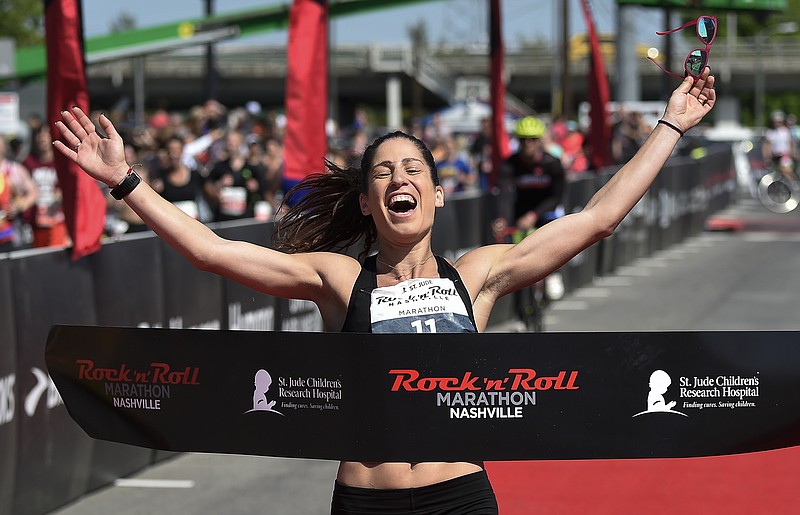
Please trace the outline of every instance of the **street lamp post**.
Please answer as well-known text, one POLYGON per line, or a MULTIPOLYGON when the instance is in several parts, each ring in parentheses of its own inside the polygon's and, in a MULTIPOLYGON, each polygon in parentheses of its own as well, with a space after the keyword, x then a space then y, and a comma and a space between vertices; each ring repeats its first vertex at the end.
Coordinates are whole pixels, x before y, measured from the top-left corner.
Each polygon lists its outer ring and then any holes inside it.
POLYGON ((755 52, 756 70, 754 76, 754 126, 758 126, 763 122, 764 114, 765 78, 762 51, 764 43, 769 36, 780 34, 790 34, 798 31, 798 22, 784 22, 764 29, 755 35, 755 52))

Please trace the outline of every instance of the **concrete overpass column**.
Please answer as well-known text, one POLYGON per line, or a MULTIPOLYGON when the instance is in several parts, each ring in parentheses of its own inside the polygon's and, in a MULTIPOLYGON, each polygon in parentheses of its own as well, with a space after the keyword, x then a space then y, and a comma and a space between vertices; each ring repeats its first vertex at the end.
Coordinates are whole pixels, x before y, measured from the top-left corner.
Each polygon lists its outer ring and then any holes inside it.
POLYGON ((617 85, 615 99, 619 101, 641 101, 641 80, 638 69, 639 61, 636 54, 637 6, 625 5, 619 5, 615 64, 617 85))
POLYGON ((387 128, 391 130, 402 128, 402 104, 401 81, 399 77, 395 75, 390 75, 386 82, 386 94, 387 116, 387 128))
POLYGON ((718 77, 719 82, 714 85, 717 90, 717 100, 713 115, 716 124, 724 123, 741 124, 741 117, 739 100, 730 94, 732 87, 732 67, 733 63, 731 58, 737 45, 738 19, 737 13, 733 12, 728 12, 726 16, 727 35, 725 43, 726 49, 726 58, 720 61, 720 69, 718 77))

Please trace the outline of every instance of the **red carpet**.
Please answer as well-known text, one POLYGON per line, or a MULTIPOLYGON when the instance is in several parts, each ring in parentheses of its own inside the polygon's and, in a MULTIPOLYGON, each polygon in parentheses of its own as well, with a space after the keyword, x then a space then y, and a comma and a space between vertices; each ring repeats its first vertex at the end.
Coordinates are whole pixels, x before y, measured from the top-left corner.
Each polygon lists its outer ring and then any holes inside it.
POLYGON ((705 514, 800 514, 800 447, 782 450, 743 455, 710 458, 630 460, 494 462, 485 464, 498 499, 501 515, 562 514, 705 514))

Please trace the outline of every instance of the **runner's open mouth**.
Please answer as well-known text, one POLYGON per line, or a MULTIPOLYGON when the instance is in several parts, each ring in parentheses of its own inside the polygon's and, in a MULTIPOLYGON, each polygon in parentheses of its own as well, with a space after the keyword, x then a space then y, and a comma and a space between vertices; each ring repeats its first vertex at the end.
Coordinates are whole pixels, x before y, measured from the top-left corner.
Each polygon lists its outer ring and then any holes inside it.
POLYGON ((401 194, 393 197, 389 200, 388 207, 389 210, 396 213, 404 213, 413 210, 417 206, 417 202, 413 197, 409 195, 401 194))

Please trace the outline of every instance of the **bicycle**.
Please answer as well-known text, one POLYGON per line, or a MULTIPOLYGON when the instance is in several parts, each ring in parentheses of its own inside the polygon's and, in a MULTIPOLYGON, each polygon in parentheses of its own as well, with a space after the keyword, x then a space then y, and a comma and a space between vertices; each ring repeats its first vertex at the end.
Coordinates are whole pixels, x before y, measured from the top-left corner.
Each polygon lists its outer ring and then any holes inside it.
POLYGON ((797 176, 795 162, 790 156, 782 156, 779 161, 776 169, 768 169, 759 181, 757 191, 759 200, 763 206, 773 212, 781 214, 789 213, 800 205, 800 181, 797 176))
MULTIPOLYGON (((564 287, 560 273, 554 273, 538 281, 533 284, 514 293, 517 315, 525 328, 526 332, 545 332, 545 314, 548 307, 553 300, 557 300, 563 297, 564 287)), ((496 243, 518 243, 536 229, 521 230, 514 226, 505 226, 505 221, 495 220, 493 230, 496 243)))

